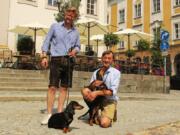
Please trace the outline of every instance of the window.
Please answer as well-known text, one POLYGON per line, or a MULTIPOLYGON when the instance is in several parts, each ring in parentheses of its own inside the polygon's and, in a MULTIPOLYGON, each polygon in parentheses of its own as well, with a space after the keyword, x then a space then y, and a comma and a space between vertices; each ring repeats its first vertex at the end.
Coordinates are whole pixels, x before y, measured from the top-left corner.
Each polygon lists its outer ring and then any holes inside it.
POLYGON ((160 31, 161 27, 154 27, 152 30, 155 40, 157 40, 160 35, 160 31))
POLYGON ((124 41, 120 41, 119 44, 119 49, 124 49, 124 41))
POLYGON ((141 2, 140 4, 136 4, 135 7, 135 18, 141 17, 141 2))
POLYGON ((180 39, 180 21, 179 23, 175 23, 174 25, 175 31, 175 39, 180 39))
POLYGON ((38 0, 18 0, 17 2, 21 4, 25 4, 34 6, 38 6, 37 1, 38 0))
POLYGON ((153 35, 156 36, 157 34, 157 28, 153 28, 153 35))
POLYGON ((139 40, 136 40, 133 46, 134 48, 138 48, 137 47, 139 43, 139 40))
POLYGON ((107 16, 107 24, 109 24, 109 13, 107 16))
POLYGON ((95 15, 97 14, 96 11, 97 13, 96 3, 97 5, 97 0, 87 0, 87 14, 95 15))
POLYGON ((119 15, 120 23, 124 22, 125 20, 125 10, 123 9, 119 11, 119 15))
POLYGON ((154 13, 160 12, 160 0, 153 0, 153 9, 154 13))
POLYGON ((178 6, 180 5, 180 0, 175 0, 175 4, 173 5, 178 6))
POLYGON ((48 4, 49 6, 53 6, 56 7, 57 5, 57 0, 48 0, 48 4))

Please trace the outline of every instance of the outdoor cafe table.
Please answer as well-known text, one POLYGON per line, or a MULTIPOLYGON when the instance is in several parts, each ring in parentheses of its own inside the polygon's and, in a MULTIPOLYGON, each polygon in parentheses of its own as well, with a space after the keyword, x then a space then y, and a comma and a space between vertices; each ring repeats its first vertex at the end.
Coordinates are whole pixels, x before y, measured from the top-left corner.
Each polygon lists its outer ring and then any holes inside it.
POLYGON ((17 61, 13 64, 17 64, 13 67, 17 68, 19 68, 25 63, 27 63, 30 58, 30 55, 14 55, 13 57, 17 58, 17 61))

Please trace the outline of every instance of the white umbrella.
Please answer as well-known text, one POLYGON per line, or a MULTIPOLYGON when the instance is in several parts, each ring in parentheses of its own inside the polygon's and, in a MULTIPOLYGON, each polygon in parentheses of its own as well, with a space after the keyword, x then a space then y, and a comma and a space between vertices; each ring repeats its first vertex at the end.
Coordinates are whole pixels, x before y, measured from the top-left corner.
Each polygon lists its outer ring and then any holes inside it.
POLYGON ((34 36, 34 45, 33 52, 35 56, 36 48, 35 50, 36 46, 35 48, 36 44, 36 36, 45 36, 47 34, 48 30, 48 26, 47 26, 43 24, 38 23, 40 22, 35 22, 33 23, 18 25, 14 28, 8 30, 11 32, 18 33, 18 34, 27 35, 34 36))
POLYGON ((116 32, 113 33, 116 34, 121 38, 127 37, 128 39, 128 51, 130 48, 130 36, 132 40, 133 39, 137 39, 140 38, 144 39, 153 37, 153 35, 139 31, 132 29, 124 29, 124 30, 116 32))
POLYGON ((81 17, 80 18, 78 21, 77 19, 76 26, 78 29, 81 35, 83 35, 87 36, 88 40, 88 47, 90 44, 90 36, 92 35, 99 34, 103 34, 108 33, 108 25, 101 22, 97 20, 91 18, 81 17))
POLYGON ((98 35, 94 35, 90 37, 90 40, 95 41, 96 41, 97 45, 97 55, 98 53, 98 48, 99 42, 104 40, 104 35, 100 34, 98 35))

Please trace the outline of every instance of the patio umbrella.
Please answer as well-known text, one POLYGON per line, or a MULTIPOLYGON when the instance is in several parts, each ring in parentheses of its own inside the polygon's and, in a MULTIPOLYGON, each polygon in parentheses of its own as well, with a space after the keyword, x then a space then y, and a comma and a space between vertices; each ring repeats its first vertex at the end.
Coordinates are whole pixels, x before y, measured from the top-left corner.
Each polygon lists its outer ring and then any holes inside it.
POLYGON ((126 29, 122 30, 123 31, 114 32, 114 34, 116 34, 121 38, 126 38, 127 36, 128 40, 127 38, 128 42, 128 50, 130 50, 130 40, 133 39, 135 40, 140 38, 145 39, 153 37, 153 35, 139 31, 132 29, 128 29, 130 28, 126 29))
POLYGON ((97 47, 97 55, 98 53, 98 48, 99 42, 103 41, 104 39, 104 35, 100 34, 98 35, 94 35, 90 37, 90 40, 95 41, 96 41, 97 45, 96 43, 97 47))
POLYGON ((38 23, 40 22, 35 22, 33 23, 18 25, 14 28, 8 30, 11 32, 12 32, 24 35, 29 35, 34 37, 34 41, 33 52, 34 56, 36 52, 36 36, 45 36, 47 34, 48 30, 48 26, 47 26, 43 24, 38 23))
POLYGON ((97 20, 91 18, 87 18, 83 16, 81 18, 80 16, 80 20, 79 18, 76 23, 76 27, 79 31, 81 35, 83 35, 87 36, 88 44, 88 48, 90 45, 90 37, 91 35, 102 34, 108 33, 108 25, 101 22, 97 20))

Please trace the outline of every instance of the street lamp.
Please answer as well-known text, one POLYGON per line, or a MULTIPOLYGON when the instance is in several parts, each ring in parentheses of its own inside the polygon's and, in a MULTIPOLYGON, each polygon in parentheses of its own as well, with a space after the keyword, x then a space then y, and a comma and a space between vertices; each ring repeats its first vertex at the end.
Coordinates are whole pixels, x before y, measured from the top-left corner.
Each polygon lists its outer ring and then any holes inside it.
POLYGON ((155 20, 156 31, 156 35, 158 31, 157 27, 158 29, 159 27, 160 35, 159 34, 161 41, 160 49, 161 47, 161 52, 163 57, 164 65, 164 84, 163 82, 164 86, 164 92, 167 92, 166 87, 166 69, 167 71, 166 66, 166 62, 167 64, 166 58, 168 54, 168 48, 164 49, 162 48, 165 48, 161 45, 164 45, 162 44, 166 42, 167 44, 165 45, 170 45, 167 43, 169 39, 169 32, 165 30, 162 29, 162 21, 157 20, 156 22, 155 20))
POLYGON ((162 25, 162 21, 158 20, 156 20, 154 21, 155 29, 155 37, 157 41, 158 32, 158 28, 160 30, 162 25))

